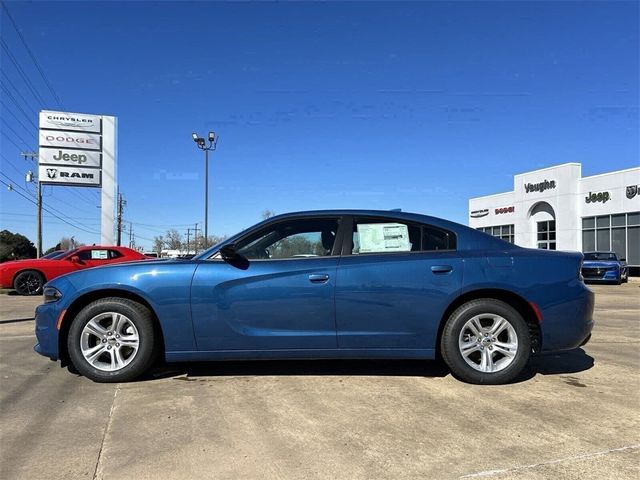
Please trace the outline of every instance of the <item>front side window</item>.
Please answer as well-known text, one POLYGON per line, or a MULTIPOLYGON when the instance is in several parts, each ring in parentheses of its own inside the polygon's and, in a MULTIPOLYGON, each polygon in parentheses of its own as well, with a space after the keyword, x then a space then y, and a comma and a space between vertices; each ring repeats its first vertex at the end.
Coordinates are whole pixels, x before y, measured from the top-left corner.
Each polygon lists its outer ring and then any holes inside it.
POLYGON ((261 230, 240 241, 236 245, 236 251, 248 259, 259 260, 322 257, 332 255, 338 228, 338 219, 334 218, 327 219, 323 218, 316 219, 305 219, 282 222, 268 226, 261 230))
POLYGON ((455 236, 450 232, 434 227, 387 219, 355 219, 352 235, 352 254, 383 253, 430 251, 455 249, 455 236))

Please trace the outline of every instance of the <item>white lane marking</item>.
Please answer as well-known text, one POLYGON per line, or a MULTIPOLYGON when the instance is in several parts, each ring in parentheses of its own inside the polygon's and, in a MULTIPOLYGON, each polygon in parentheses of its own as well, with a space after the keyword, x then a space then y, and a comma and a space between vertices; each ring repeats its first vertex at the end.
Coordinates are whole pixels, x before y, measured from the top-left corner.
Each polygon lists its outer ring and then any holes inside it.
POLYGON ((8 336, 0 337, 0 340, 23 339, 28 338, 36 339, 35 335, 15 335, 13 336, 8 336))
POLYGON ((605 455, 611 453, 638 449, 640 448, 640 444, 628 446, 590 453, 578 455, 540 463, 509 468, 505 469, 484 471, 465 475, 458 478, 472 478, 487 477, 522 470, 535 468, 543 466, 551 465, 574 460, 581 460, 605 455))

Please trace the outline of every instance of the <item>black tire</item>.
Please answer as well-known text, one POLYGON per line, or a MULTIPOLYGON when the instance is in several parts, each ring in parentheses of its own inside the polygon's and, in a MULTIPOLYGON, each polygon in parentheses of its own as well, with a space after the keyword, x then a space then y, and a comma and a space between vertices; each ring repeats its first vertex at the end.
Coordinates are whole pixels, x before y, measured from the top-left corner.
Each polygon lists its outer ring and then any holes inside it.
MULTIPOLYGON (((450 316, 444 328, 441 340, 441 351, 443 359, 456 377, 466 382, 476 384, 503 384, 511 382, 518 377, 527 365, 531 351, 531 341, 529 329, 525 321, 518 311, 504 302, 494 299, 487 298, 470 301, 457 308, 450 316), (501 370, 493 372, 484 372, 476 369, 467 363, 460 350, 459 341, 464 325, 478 315, 496 315, 506 320, 513 328, 518 343, 516 351, 511 362, 501 370)), ((499 351, 488 353, 491 357, 499 351)), ((477 352, 480 357, 482 352, 477 352)))
POLYGON ((34 270, 26 270, 17 274, 14 279, 13 285, 14 289, 19 295, 28 296, 41 295, 43 292, 43 286, 45 282, 45 279, 41 272, 34 270))
POLYGON ((102 383, 125 382, 133 380, 145 373, 152 365, 157 354, 157 333, 154 328, 152 313, 145 306, 133 301, 118 297, 110 297, 97 300, 84 307, 72 322, 67 339, 67 345, 69 356, 73 365, 81 374, 94 381, 102 383), (118 370, 108 371, 97 368, 86 359, 82 352, 81 339, 84 328, 90 321, 98 316, 109 312, 113 312, 124 316, 137 329, 138 339, 138 349, 130 362, 118 370))
POLYGON ((624 284, 625 283, 628 283, 628 278, 629 274, 628 273, 628 269, 625 273, 625 274, 622 280, 624 284))

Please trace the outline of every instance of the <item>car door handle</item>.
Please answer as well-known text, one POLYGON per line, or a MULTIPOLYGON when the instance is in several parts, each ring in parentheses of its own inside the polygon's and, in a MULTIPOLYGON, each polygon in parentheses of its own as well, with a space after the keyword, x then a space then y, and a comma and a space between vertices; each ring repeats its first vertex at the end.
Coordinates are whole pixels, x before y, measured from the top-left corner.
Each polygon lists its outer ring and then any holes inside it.
POLYGON ((308 277, 309 281, 313 283, 324 283, 328 281, 329 279, 329 275, 327 274, 310 274, 308 277))
POLYGON ((450 273, 453 269, 453 267, 449 265, 433 265, 435 266, 431 266, 431 271, 435 274, 450 273))

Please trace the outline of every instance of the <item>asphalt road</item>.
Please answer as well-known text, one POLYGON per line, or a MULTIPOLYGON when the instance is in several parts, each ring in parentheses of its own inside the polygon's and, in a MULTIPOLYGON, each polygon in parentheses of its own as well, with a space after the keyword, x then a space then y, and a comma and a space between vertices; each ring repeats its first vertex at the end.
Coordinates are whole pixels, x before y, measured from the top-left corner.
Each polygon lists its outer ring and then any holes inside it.
POLYGON ((67 372, 56 364, 33 353, 33 309, 40 299, 0 295, 0 479, 53 479, 191 479, 195 478, 316 479, 487 478, 640 479, 640 283, 619 286, 596 286, 596 325, 591 343, 572 353, 535 358, 521 381, 507 386, 471 386, 455 380, 441 364, 420 361, 240 362, 183 365, 155 370, 146 381, 114 385, 96 384, 67 372))

